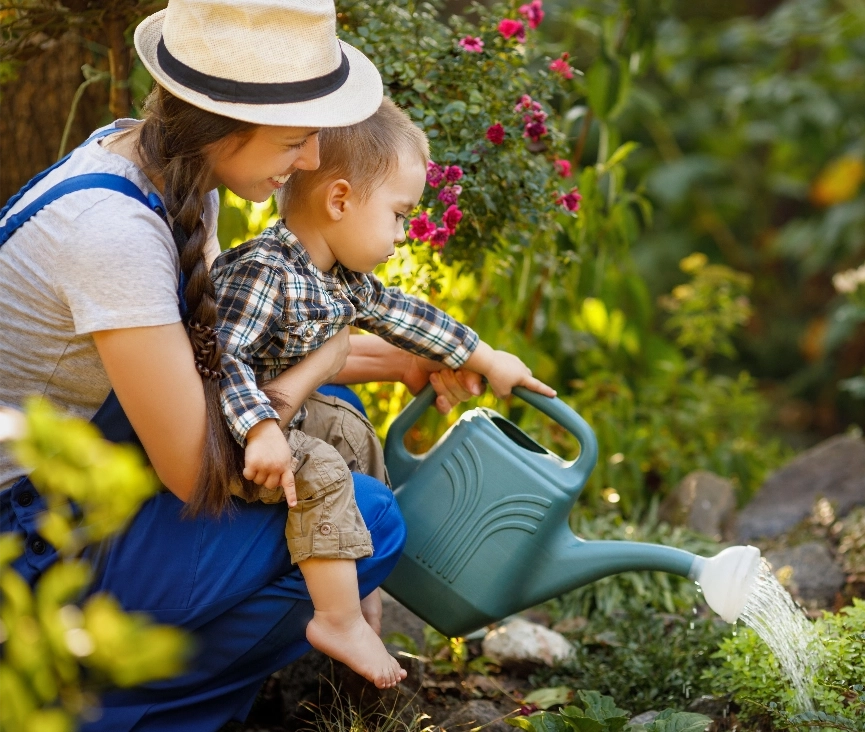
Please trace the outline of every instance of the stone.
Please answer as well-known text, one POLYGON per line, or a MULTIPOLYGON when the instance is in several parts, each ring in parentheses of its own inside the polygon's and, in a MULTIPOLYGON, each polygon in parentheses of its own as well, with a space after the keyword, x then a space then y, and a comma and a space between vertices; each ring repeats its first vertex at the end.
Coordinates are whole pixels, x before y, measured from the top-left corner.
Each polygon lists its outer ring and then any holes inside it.
POLYGON ((504 625, 499 626, 488 633, 482 643, 483 654, 503 667, 518 669, 543 665, 552 666, 565 661, 573 654, 573 648, 566 638, 557 632, 520 618, 516 618, 504 625))
POLYGON ((780 573, 784 575, 791 571, 790 579, 784 578, 789 590, 804 605, 814 607, 832 607, 836 594, 842 590, 846 581, 846 575, 837 563, 826 545, 818 541, 813 541, 787 549, 767 552, 764 557, 771 565, 776 576, 780 573))
POLYGON ((789 530, 808 516, 816 500, 823 497, 832 504, 838 517, 842 517, 858 505, 865 505, 865 440, 852 435, 840 435, 831 438, 804 452, 769 476, 754 499, 738 514, 736 534, 739 541, 745 542, 762 538, 774 538, 789 530))
POLYGON ((635 716, 629 720, 629 724, 634 725, 646 725, 654 721, 656 717, 661 713, 652 709, 635 716))
POLYGON ((660 518, 674 525, 682 525, 719 541, 731 537, 735 519, 736 498, 733 484, 728 480, 708 471, 694 471, 686 476, 660 506, 659 513, 660 518))
POLYGON ((470 700, 455 711, 451 711, 440 725, 445 732, 463 732, 479 727, 483 727, 484 732, 513 732, 514 728, 503 721, 503 717, 515 711, 517 707, 511 702, 497 704, 489 700, 470 700))
POLYGON ((688 711, 705 715, 714 719, 722 719, 729 715, 730 707, 730 699, 725 696, 701 695, 690 702, 687 708, 688 711))

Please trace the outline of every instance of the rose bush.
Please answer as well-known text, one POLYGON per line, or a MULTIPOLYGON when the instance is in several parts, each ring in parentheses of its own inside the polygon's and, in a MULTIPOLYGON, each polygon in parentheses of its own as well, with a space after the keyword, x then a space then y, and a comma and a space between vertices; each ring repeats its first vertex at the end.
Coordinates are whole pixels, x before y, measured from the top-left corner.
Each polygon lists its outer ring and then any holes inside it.
POLYGON ((387 92, 429 135, 433 161, 428 168, 428 186, 420 210, 410 223, 409 236, 417 251, 431 247, 441 250, 445 261, 478 262, 484 252, 505 242, 552 241, 558 214, 576 215, 579 200, 573 186, 563 185, 562 177, 571 177, 564 137, 551 110, 552 100, 569 77, 550 58, 534 65, 535 30, 545 17, 542 2, 474 7, 475 22, 454 15, 446 25, 438 17, 435 5, 404 0, 351 0, 340 4, 341 37, 361 48, 381 70, 387 92))

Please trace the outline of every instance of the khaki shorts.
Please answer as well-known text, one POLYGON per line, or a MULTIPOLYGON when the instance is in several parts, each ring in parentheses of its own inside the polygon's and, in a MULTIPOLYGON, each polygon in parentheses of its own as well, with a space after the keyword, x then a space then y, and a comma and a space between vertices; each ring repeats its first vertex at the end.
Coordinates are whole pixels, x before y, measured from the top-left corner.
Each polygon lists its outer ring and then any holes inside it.
MULTIPOLYGON (((355 501, 351 472, 365 473, 389 485, 381 446, 373 427, 360 413, 340 399, 315 393, 306 402, 308 414, 298 429, 286 429, 285 434, 292 452, 297 505, 289 510, 285 533, 292 562, 297 563, 310 558, 356 559, 373 555, 373 548, 370 536, 355 501)), ((256 493, 245 498, 274 504, 285 500, 282 488, 270 490, 255 485, 256 493)))

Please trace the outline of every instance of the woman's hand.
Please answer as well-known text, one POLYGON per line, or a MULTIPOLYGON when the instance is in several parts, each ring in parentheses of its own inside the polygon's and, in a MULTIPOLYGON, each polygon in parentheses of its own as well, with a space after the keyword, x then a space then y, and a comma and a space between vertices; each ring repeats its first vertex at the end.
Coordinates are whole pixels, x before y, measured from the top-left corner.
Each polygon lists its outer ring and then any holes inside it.
POLYGON ((435 407, 440 413, 445 414, 458 404, 482 393, 485 388, 480 374, 464 369, 455 370, 449 369, 437 362, 411 354, 401 380, 415 396, 428 382, 432 385, 436 393, 435 407))

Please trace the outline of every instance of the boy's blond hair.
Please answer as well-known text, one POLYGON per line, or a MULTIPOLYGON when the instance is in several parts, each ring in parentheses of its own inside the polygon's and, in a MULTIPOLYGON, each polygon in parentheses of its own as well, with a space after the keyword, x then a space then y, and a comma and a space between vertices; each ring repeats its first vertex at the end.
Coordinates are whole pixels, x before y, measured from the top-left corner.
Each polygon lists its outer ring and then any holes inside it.
POLYGON ((347 127, 325 128, 319 132, 320 166, 315 170, 297 170, 277 193, 278 211, 283 218, 297 204, 303 202, 316 187, 323 183, 341 179, 347 180, 363 201, 396 170, 400 153, 415 155, 425 164, 429 159, 429 144, 425 133, 413 123, 407 113, 385 96, 381 105, 372 116, 361 122, 347 127))

